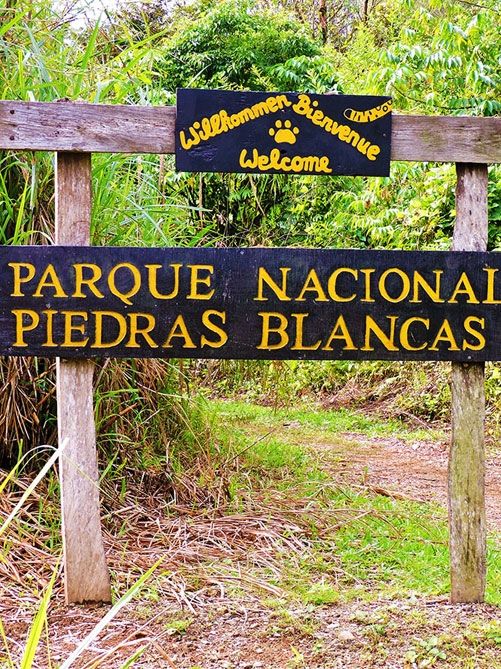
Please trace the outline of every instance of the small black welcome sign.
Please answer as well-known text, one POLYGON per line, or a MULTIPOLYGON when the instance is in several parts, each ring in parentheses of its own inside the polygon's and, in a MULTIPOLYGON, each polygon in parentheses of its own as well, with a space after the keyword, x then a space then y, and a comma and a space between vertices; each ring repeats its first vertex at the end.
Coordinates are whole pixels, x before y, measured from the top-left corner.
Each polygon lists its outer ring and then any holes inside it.
POLYGON ((176 169, 180 171, 201 172, 221 172, 388 176, 390 167, 391 115, 391 98, 378 96, 324 95, 300 93, 246 92, 192 89, 179 89, 177 94, 176 141, 176 169))

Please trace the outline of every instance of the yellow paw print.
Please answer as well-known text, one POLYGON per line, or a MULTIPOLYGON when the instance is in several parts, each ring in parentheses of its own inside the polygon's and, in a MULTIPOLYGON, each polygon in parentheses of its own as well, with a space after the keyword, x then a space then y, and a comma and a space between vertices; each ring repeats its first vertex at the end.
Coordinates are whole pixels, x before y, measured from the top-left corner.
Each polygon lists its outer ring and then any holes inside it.
POLYGON ((299 132, 299 128, 295 127, 293 129, 291 121, 287 120, 283 123, 279 120, 277 120, 272 128, 269 129, 269 134, 274 138, 277 143, 285 143, 294 144, 296 141, 296 136, 299 132))

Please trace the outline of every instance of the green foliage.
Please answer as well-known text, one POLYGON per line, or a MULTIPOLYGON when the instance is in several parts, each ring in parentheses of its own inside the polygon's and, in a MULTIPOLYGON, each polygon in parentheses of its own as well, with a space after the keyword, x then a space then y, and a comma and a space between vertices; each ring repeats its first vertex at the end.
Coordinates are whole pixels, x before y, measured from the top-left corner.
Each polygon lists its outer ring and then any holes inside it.
MULTIPOLYGON (((314 57, 320 55, 320 48, 308 37, 304 27, 283 14, 259 11, 252 0, 226 0, 211 6, 198 22, 184 26, 178 31, 166 51, 160 74, 171 91, 178 87, 239 88, 261 89, 272 83, 273 69, 282 64, 287 69, 287 61, 304 57, 314 57)), ((304 77, 312 69, 304 62, 304 77)), ((295 61, 298 70, 300 61, 295 61)), ((291 73, 295 69, 290 65, 291 73)))
POLYGON ((447 659, 447 654, 442 648, 442 644, 438 637, 434 636, 428 639, 419 639, 412 649, 405 654, 405 659, 412 664, 409 666, 422 668, 434 666, 438 661, 447 659))
POLYGON ((325 93, 329 92, 342 93, 338 85, 338 79, 331 56, 329 52, 311 56, 305 55, 294 56, 283 63, 271 67, 268 72, 269 81, 279 90, 285 90, 302 91, 314 93, 325 93))
POLYGON ((405 17, 391 47, 382 53, 381 66, 373 72, 374 80, 384 82, 386 92, 393 95, 397 108, 415 110, 430 113, 463 113, 489 116, 501 112, 501 104, 498 99, 500 81, 499 76, 498 31, 499 1, 493 0, 477 5, 429 0, 423 2, 408 0, 409 13, 405 17))

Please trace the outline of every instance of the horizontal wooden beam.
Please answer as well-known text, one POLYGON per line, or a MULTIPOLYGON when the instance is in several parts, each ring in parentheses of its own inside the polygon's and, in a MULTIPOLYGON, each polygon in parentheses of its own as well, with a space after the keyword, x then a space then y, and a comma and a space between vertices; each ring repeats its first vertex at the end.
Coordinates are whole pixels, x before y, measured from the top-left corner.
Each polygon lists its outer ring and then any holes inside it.
MULTIPOLYGON (((175 107, 160 107, 125 105, 99 105, 76 102, 55 102, 51 103, 8 101, 0 101, 0 149, 125 153, 174 153, 175 107)), ((416 116, 393 114, 392 160, 476 163, 501 163, 501 118, 472 117, 416 116)))
POLYGON ((392 120, 392 147, 391 160, 418 161, 472 163, 501 163, 501 118, 491 117, 473 117, 461 116, 457 117, 437 116, 411 116, 394 114, 392 120))
POLYGON ((36 102, 0 101, 0 149, 61 151, 70 152, 127 153, 157 153, 162 154, 174 152, 174 143, 175 107, 158 107, 130 105, 103 105, 69 102, 42 103, 36 102))

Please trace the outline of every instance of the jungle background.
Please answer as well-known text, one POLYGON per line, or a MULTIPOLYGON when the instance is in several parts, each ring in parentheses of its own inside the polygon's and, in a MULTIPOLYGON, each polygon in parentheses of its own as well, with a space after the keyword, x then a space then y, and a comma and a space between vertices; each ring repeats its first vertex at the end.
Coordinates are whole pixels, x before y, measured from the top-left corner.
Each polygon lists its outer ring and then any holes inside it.
MULTIPOLYGON (((121 617, 97 648, 86 642, 73 666, 267 667, 404 666, 496 667, 501 636, 496 606, 501 602, 499 460, 501 429, 501 365, 486 365, 489 509, 489 575, 487 605, 470 609, 447 607, 447 536, 444 488, 450 400, 448 363, 108 360, 95 362, 95 399, 105 538, 116 600, 136 582, 139 599, 126 620, 121 617), (140 577, 166 551, 168 555, 145 586, 140 577)), ((397 114, 495 116, 500 114, 500 1, 376 0, 216 0, 100 3, 0 0, 0 98, 49 102, 62 99, 111 104, 172 105, 179 87, 390 95, 397 114)), ((375 249, 450 249, 454 219, 455 165, 393 162, 389 178, 175 173, 172 156, 94 155, 92 159, 93 185, 92 244, 115 246, 296 246, 375 249)), ((47 598, 61 549, 57 468, 51 470, 19 511, 4 540, 0 562, 2 666, 17 666, 28 639, 46 638, 29 666, 58 666, 104 612, 71 614, 76 634, 68 640, 63 631, 68 622, 57 582, 47 598), (35 613, 43 612, 39 636, 31 636, 35 613)), ((0 465, 3 470, 1 513, 6 520, 57 442, 54 362, 46 359, 0 358, 0 465)), ((4 152, 0 154, 0 244, 52 244, 54 233, 54 156, 48 153, 4 152)), ((489 250, 501 252, 501 166, 489 167, 489 250)))

